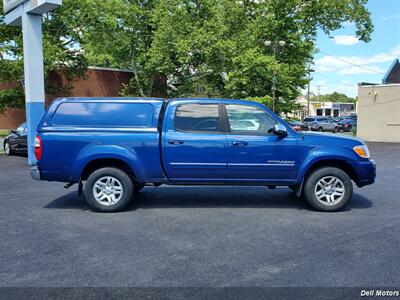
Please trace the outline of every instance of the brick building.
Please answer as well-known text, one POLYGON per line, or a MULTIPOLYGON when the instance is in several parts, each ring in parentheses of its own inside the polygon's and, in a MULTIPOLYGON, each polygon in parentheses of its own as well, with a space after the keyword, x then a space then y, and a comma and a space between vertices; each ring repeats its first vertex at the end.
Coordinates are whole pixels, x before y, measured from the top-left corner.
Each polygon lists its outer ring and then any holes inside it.
MULTIPOLYGON (((67 80, 63 74, 59 72, 51 72, 46 81, 46 85, 61 87, 65 87, 60 91, 50 95, 46 94, 46 107, 50 104, 53 99, 60 97, 113 97, 118 96, 124 84, 129 82, 133 75, 133 73, 129 71, 115 69, 105 68, 90 67, 84 79, 74 79, 69 85, 67 80)), ((11 109, 0 114, 0 129, 5 129, 14 128, 25 120, 25 111, 20 109, 11 109)), ((13 88, 19 84, 18 82, 6 82, 4 83, 0 83, 0 90, 13 88)))

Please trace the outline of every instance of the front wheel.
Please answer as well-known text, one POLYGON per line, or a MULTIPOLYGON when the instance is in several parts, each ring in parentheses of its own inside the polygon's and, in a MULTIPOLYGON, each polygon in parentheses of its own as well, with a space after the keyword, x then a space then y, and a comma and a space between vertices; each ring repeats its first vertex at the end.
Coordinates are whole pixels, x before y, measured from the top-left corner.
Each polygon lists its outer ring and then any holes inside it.
POLYGON ((333 131, 333 133, 337 133, 339 131, 338 127, 335 127, 333 131))
POLYGON ((353 186, 350 177, 343 171, 337 168, 331 167, 324 167, 313 172, 307 179, 305 183, 304 194, 307 201, 314 209, 321 211, 337 211, 343 208, 350 200, 353 194, 353 186))
POLYGON ((7 142, 5 142, 4 145, 4 151, 7 156, 11 155, 12 154, 10 146, 11 145, 7 142))
POLYGON ((109 167, 99 169, 90 174, 84 187, 84 191, 87 202, 92 209, 103 212, 114 212, 123 210, 130 202, 132 198, 134 189, 132 180, 125 172, 119 169, 109 167))
POLYGON ((318 129, 319 132, 322 132, 323 130, 322 126, 321 128, 320 126, 318 129))

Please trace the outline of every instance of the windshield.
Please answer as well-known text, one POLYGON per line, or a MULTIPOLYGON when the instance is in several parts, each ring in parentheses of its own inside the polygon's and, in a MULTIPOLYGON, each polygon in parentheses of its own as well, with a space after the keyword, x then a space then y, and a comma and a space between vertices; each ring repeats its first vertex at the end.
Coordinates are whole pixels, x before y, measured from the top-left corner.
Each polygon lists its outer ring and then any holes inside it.
POLYGON ((314 122, 315 120, 315 118, 306 118, 305 117, 304 122, 314 122))

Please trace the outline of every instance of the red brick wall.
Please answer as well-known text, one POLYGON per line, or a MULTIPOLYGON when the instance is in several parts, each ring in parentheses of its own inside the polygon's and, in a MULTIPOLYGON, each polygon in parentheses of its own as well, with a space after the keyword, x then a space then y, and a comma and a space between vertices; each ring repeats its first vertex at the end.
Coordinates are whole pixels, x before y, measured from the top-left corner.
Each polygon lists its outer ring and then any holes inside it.
POLYGON ((8 110, 2 113, 0 113, 0 128, 3 129, 13 129, 17 127, 21 123, 25 122, 25 111, 21 109, 11 109, 13 110, 8 110))
MULTIPOLYGON (((119 94, 124 84, 129 82, 133 75, 132 73, 128 72, 110 70, 88 69, 85 79, 76 79, 71 82, 72 85, 68 88, 64 88, 63 90, 51 95, 46 95, 46 105, 49 105, 55 98, 64 97, 117 97, 119 94)), ((5 129, 14 128, 25 120, 24 111, 20 110, 9 110, 3 113, 0 113, 0 129, 5 129)), ((56 86, 67 86, 68 82, 65 77, 59 72, 51 72, 48 77, 45 85, 56 86)), ((0 83, 0 90, 12 88, 21 83, 15 82, 8 82, 4 83, 0 83)))
MULTIPOLYGON (((124 83, 128 83, 131 78, 132 78, 133 74, 128 72, 114 71, 107 70, 89 69, 84 79, 76 79, 72 81, 72 88, 63 90, 52 95, 47 95, 46 102, 48 104, 56 98, 63 97, 118 97, 124 83)), ((67 86, 68 82, 62 74, 54 72, 52 72, 49 76, 46 84, 62 86, 67 86)))
POLYGON ((8 82, 0 82, 0 90, 9 89, 16 87, 19 83, 16 81, 10 81, 8 82))

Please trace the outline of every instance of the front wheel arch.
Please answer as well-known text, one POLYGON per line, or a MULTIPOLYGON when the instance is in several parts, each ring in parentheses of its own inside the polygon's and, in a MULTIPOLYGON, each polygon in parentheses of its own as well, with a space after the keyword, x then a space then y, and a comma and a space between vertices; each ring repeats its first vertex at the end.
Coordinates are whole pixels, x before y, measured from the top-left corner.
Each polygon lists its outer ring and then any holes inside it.
POLYGON ((355 170, 350 164, 343 160, 337 159, 325 159, 327 160, 322 160, 312 163, 304 173, 302 177, 299 181, 299 188, 296 193, 297 196, 301 196, 303 194, 304 188, 304 183, 311 174, 316 170, 325 167, 334 167, 339 169, 345 172, 351 179, 353 181, 357 184, 358 178, 358 176, 355 170))

